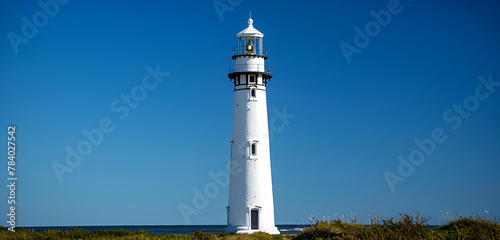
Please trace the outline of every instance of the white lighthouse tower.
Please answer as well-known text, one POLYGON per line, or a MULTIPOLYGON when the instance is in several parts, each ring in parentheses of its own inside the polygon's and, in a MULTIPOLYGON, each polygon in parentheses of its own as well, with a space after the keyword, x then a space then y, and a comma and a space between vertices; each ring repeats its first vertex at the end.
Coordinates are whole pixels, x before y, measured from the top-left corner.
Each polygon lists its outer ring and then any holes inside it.
POLYGON ((237 47, 234 48, 232 57, 235 61, 235 65, 230 67, 228 76, 234 84, 233 140, 231 142, 231 161, 229 199, 227 210, 227 223, 226 232, 233 233, 250 233, 262 231, 272 234, 280 234, 274 222, 274 209, 271 172, 266 90, 266 84, 273 77, 269 67, 264 64, 267 57, 267 51, 263 46, 263 34, 253 27, 253 21, 250 17, 248 21, 248 27, 237 34, 237 47))

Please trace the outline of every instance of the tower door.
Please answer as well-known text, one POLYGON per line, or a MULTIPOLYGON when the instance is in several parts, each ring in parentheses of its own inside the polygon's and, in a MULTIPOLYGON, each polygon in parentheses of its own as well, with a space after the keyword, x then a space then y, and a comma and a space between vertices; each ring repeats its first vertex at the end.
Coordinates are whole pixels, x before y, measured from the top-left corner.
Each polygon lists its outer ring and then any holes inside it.
POLYGON ((258 229, 259 227, 259 210, 257 209, 253 210, 251 210, 251 229, 258 229))

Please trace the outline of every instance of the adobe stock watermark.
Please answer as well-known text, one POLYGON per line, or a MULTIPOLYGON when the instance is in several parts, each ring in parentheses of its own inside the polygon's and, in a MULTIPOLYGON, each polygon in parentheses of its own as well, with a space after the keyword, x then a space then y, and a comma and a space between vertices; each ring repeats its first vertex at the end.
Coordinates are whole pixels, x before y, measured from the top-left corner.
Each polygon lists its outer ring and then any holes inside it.
MULTIPOLYGON (((116 128, 111 118, 105 117, 99 121, 97 128, 89 130, 84 129, 81 131, 82 135, 82 139, 76 145, 72 146, 68 145, 64 148, 67 150, 65 161, 53 161, 51 165, 59 182, 63 182, 63 174, 71 172, 82 163, 84 157, 89 156, 92 152, 94 147, 98 147, 102 142, 105 135, 113 132, 116 128)), ((157 88, 170 73, 164 72, 161 71, 158 63, 155 70, 149 66, 146 67, 147 74, 142 79, 141 83, 133 87, 128 94, 121 94, 120 97, 113 100, 110 105, 111 112, 117 114, 117 118, 120 120, 125 120, 129 115, 132 110, 137 108, 139 103, 144 101, 147 97, 149 92, 157 88)))
POLYGON ((390 0, 387 4, 387 9, 383 9, 377 12, 373 10, 370 11, 370 15, 375 19, 365 24, 364 31, 357 26, 354 27, 355 34, 353 40, 353 44, 350 44, 343 41, 339 44, 340 49, 342 52, 348 64, 352 61, 351 57, 353 53, 360 54, 362 49, 366 47, 370 44, 372 38, 376 37, 380 34, 382 26, 384 28, 388 26, 392 20, 392 16, 401 13, 404 9, 399 0, 390 0))
MULTIPOLYGON (((233 165, 231 167, 231 162, 228 163, 225 169, 217 172, 210 171, 208 174, 212 180, 204 185, 203 190, 194 187, 192 190, 194 194, 192 199, 191 204, 179 203, 178 208, 186 224, 190 224, 190 217, 193 215, 197 215, 210 204, 210 200, 216 197, 220 194, 221 190, 225 188, 229 185, 230 175, 235 175, 240 174, 242 170, 241 166, 239 166, 237 161, 233 161, 233 165)), ((296 115, 287 113, 287 108, 285 105, 281 112, 275 108, 272 111, 274 115, 269 121, 269 138, 271 142, 274 137, 274 134, 281 132, 285 129, 286 126, 290 124, 290 120, 296 118, 296 115)), ((246 152, 246 143, 242 142, 242 146, 236 146, 237 151, 242 154, 246 152)), ((267 133, 267 131, 262 131, 262 133, 267 133)))
POLYGON ((20 19, 23 23, 21 28, 20 35, 16 33, 12 32, 7 33, 7 37, 16 55, 19 51, 19 45, 28 43, 30 39, 34 38, 37 34, 40 28, 45 27, 49 21, 49 18, 54 18, 58 14, 60 9, 60 5, 65 5, 71 0, 39 0, 38 4, 41 9, 33 14, 31 18, 29 19, 24 16, 20 19))
POLYGON ((212 3, 214 8, 216 12, 219 17, 220 21, 223 21, 224 19, 224 13, 229 11, 230 12, 234 11, 235 7, 239 6, 243 1, 244 0, 214 0, 212 3))
MULTIPOLYGON (((448 138, 445 130, 441 128, 434 128, 431 132, 429 137, 421 140, 417 139, 414 140, 415 145, 415 149, 410 152, 406 158, 402 155, 398 156, 399 163, 396 174, 390 171, 385 171, 383 174, 391 191, 394 193, 396 184, 405 182, 406 178, 410 177, 414 172, 416 167, 421 166, 427 158, 433 155, 437 148, 438 144, 444 143, 448 138)), ((480 75, 477 78, 479 82, 475 89, 474 94, 465 97, 461 104, 456 103, 450 108, 446 109, 443 113, 443 122, 452 124, 450 126, 452 131, 459 129, 465 119, 469 118, 473 112, 477 111, 480 105, 480 102, 489 99, 495 91, 495 88, 500 86, 500 82, 494 82, 490 73, 486 79, 480 75)))

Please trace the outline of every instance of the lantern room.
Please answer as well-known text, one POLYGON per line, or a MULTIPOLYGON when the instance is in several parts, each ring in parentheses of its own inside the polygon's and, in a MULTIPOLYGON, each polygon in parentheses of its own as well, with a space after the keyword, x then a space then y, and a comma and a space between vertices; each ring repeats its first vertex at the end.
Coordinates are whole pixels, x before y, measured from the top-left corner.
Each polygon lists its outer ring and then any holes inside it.
POLYGON ((235 59, 239 56, 253 56, 262 57, 267 60, 267 50, 263 46, 263 38, 264 34, 263 34, 253 27, 253 20, 250 18, 248 21, 248 27, 243 30, 237 34, 237 46, 233 50, 233 59, 235 59))

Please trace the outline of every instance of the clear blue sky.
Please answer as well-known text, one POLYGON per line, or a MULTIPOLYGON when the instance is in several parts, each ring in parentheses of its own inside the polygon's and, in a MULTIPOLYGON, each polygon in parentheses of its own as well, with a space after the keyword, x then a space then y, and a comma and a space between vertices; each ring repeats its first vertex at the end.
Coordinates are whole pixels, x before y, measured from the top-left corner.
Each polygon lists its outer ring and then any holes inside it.
MULTIPOLYGON (((35 1, 0 1, 0 110, 3 140, 0 155, 6 157, 7 125, 17 125, 17 226, 73 225, 174 224, 225 224, 228 187, 217 185, 219 189, 186 222, 179 209, 180 204, 193 207, 194 192, 217 183, 208 173, 225 171, 229 160, 232 125, 233 86, 227 77, 237 33, 246 27, 250 9, 256 28, 263 33, 274 77, 267 87, 269 118, 275 118, 280 128, 272 129, 271 156, 273 176, 276 224, 303 223, 311 215, 331 217, 354 212, 366 216, 380 211, 386 217, 417 211, 432 217, 431 223, 440 224, 450 216, 477 214, 489 218, 500 215, 500 85, 500 17, 500 3, 496 1, 427 1, 419 0, 381 1, 233 1, 233 6, 222 0, 218 12, 211 1, 73 1, 48 8, 49 14, 35 1), (66 165, 67 146, 73 149, 86 138, 82 131, 98 128, 101 120, 115 128, 90 150, 79 146, 89 154, 59 180, 53 168, 55 162, 66 165), (159 84, 153 77, 145 80, 155 89, 140 91, 148 66, 162 73, 159 84), (128 106, 120 97, 132 93, 140 100, 128 106), (415 140, 433 139, 425 140, 428 156, 416 145, 415 140), (400 168, 399 155, 403 157, 412 169, 400 168), (341 46, 348 45, 353 54, 343 54, 341 46), (295 118, 281 119, 284 110, 295 118), (391 15, 381 15, 379 24, 371 13, 391 15), (12 34, 17 34, 17 44, 11 44, 12 34), (392 176, 393 190, 385 175, 392 176)), ((0 189, 1 225, 6 225, 7 188, 0 189)), ((7 175, 5 159, 0 173, 5 184, 7 175)))

